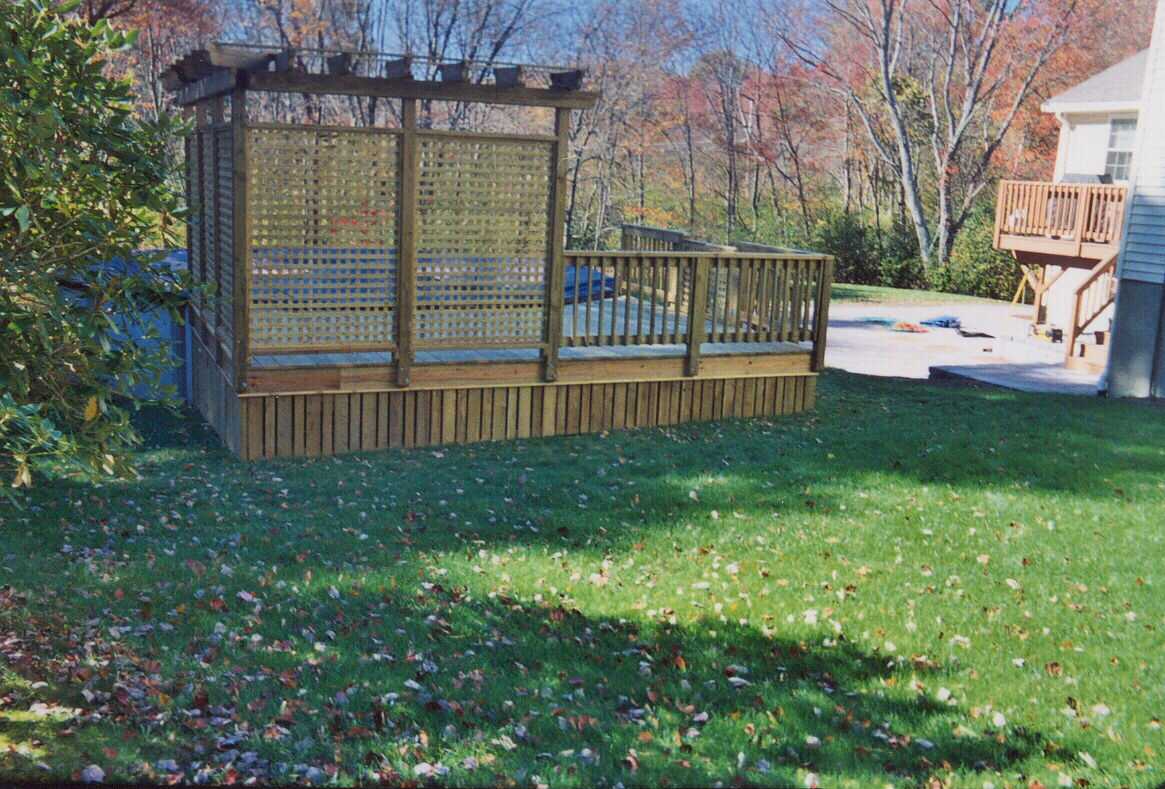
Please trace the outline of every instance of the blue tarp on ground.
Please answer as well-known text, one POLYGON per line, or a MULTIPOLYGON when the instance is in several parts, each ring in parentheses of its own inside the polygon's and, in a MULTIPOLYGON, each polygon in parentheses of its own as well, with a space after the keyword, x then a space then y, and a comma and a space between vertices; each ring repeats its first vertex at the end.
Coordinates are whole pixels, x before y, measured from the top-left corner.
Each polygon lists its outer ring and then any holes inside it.
POLYGON ((943 315, 921 321, 921 325, 944 328, 952 328, 957 329, 961 327, 961 322, 958 317, 950 315, 943 315))

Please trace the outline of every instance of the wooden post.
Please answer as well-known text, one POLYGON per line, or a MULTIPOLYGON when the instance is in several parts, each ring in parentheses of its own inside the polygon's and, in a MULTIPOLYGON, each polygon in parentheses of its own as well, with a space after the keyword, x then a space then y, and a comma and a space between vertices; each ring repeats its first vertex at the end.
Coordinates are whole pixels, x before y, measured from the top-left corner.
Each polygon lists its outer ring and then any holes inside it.
POLYGON ((398 263, 396 313, 396 365, 398 386, 409 386, 415 353, 414 346, 417 259, 416 248, 418 209, 419 154, 417 134, 417 99, 405 98, 402 102, 402 139, 399 247, 398 263))
POLYGON ((827 257, 823 262, 820 280, 818 284, 812 361, 811 369, 815 372, 819 372, 824 369, 829 307, 831 296, 834 261, 834 257, 827 257))
MULTIPOLYGON (((555 381, 557 377, 557 363, 563 328, 565 256, 565 209, 566 205, 570 122, 571 110, 560 108, 555 111, 555 131, 556 141, 553 147, 553 177, 551 188, 547 261, 544 338, 545 344, 542 355, 544 366, 543 376, 545 381, 555 381)), ((574 289, 576 302, 579 294, 579 274, 576 266, 574 289)), ((589 266, 586 287, 590 293, 590 274, 592 270, 589 266)))
MULTIPOLYGON (((1033 310, 1034 314, 1034 323, 1038 325, 1044 323, 1044 309, 1043 300, 1047 278, 1047 266, 1042 264, 1038 278, 1034 278, 1033 286, 1034 296, 1034 306, 1033 310)), ((1029 270, 1025 268, 1025 274, 1029 270)))
POLYGON ((693 259, 694 268, 691 280, 690 307, 688 315, 688 341, 685 373, 689 376, 698 376, 700 369, 700 351, 706 335, 705 323, 706 319, 709 272, 711 262, 710 258, 700 256, 693 259))
POLYGON ((234 369, 234 382, 238 392, 245 392, 249 355, 250 281, 251 277, 250 254, 250 239, 247 184, 248 173, 246 91, 240 81, 231 96, 232 162, 232 191, 233 267, 232 322, 234 369))
POLYGON ((1086 223, 1085 219, 1090 208, 1090 203, 1093 193, 1091 187, 1087 186, 1082 186, 1078 192, 1074 230, 1075 256, 1080 257, 1082 252, 1082 248, 1084 241, 1084 230, 1086 223))

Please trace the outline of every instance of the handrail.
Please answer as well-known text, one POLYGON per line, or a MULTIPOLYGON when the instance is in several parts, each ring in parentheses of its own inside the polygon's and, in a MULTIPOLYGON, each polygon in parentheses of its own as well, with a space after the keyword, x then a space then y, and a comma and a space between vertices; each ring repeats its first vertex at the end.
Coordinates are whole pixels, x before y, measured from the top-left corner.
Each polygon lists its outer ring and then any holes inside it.
POLYGON ((1067 346, 1069 356, 1073 355, 1077 339, 1092 322, 1096 320, 1115 299, 1116 280, 1115 273, 1118 255, 1114 254, 1101 261, 1091 270, 1089 275, 1077 288, 1074 295, 1074 307, 1067 346))
POLYGON ((997 248, 1002 235, 1035 236, 1075 241, 1075 254, 1079 257, 1084 243, 1113 244, 1120 240, 1128 189, 1124 186, 1099 184, 1073 184, 1057 182, 1034 182, 1003 180, 999 185, 996 208, 995 229, 995 244, 997 248))

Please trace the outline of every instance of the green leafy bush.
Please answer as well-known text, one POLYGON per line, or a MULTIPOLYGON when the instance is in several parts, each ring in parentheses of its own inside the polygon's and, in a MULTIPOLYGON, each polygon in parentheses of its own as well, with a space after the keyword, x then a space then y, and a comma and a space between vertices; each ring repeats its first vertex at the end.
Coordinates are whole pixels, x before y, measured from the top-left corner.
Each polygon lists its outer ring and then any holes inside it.
POLYGON ((911 257, 899 259, 885 256, 880 263, 880 284, 884 286, 905 289, 926 290, 929 286, 926 268, 924 263, 919 257, 911 257))
POLYGON ((163 238, 169 241, 179 203, 169 178, 167 144, 177 130, 171 118, 148 124, 133 117, 128 83, 108 78, 103 57, 133 40, 102 22, 92 27, 67 16, 77 3, 54 7, 41 0, 10 0, 0 5, 0 468, 15 486, 29 485, 38 466, 56 462, 94 475, 128 473, 125 450, 140 440, 129 419, 133 387, 156 384, 169 358, 144 318, 151 310, 166 309, 178 320, 182 283, 166 268, 145 258, 116 268, 98 266, 101 261, 127 259, 150 238, 157 238, 159 216, 163 238))
POLYGON ((812 244, 815 250, 835 256, 835 278, 838 282, 876 285, 881 283, 880 256, 876 240, 870 228, 856 215, 834 210, 819 219, 814 229, 812 244))
POLYGON ((992 205, 983 204, 974 211, 955 240, 950 259, 945 266, 935 267, 929 272, 930 285, 933 290, 999 299, 1011 299, 1022 275, 1018 262, 1011 256, 993 249, 994 215, 992 205))

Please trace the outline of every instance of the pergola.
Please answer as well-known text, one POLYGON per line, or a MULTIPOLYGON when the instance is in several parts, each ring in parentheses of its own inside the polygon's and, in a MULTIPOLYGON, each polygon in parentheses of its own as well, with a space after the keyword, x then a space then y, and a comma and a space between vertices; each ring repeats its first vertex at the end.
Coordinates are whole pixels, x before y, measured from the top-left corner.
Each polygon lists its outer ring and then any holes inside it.
POLYGON ((571 111, 593 107, 599 96, 582 89, 582 72, 512 64, 488 69, 470 62, 427 64, 438 79, 415 79, 413 58, 379 53, 275 49, 236 44, 195 51, 170 67, 165 83, 197 119, 186 146, 189 269, 211 295, 197 295, 191 310, 195 338, 193 402, 232 449, 245 457, 327 454, 359 449, 546 435, 794 411, 810 406, 823 352, 831 263, 825 256, 776 250, 698 250, 630 228, 624 239, 651 251, 565 252, 564 223, 571 111), (249 97, 261 94, 365 97, 394 101, 395 126, 250 120, 249 97), (547 108, 553 112, 553 134, 498 134, 426 128, 417 111, 442 101, 547 108))

